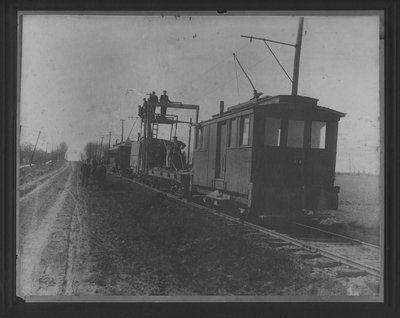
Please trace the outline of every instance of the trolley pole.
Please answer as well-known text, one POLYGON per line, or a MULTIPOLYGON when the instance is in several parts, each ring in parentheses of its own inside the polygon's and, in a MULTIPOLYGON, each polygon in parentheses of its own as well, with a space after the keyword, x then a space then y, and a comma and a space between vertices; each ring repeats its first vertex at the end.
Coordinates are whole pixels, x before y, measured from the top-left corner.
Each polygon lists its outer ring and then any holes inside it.
POLYGON ((41 132, 42 131, 39 131, 38 135, 34 148, 33 152, 30 159, 29 165, 30 165, 31 167, 32 163, 36 149, 37 145, 41 132))
POLYGON ((109 131, 109 139, 108 146, 110 150, 111 147, 111 131, 109 131))

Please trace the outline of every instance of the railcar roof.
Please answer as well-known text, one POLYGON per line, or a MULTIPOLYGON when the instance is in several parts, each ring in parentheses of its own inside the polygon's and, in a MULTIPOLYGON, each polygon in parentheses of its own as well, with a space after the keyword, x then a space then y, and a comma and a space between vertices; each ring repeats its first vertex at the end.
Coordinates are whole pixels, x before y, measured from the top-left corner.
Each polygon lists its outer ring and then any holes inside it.
POLYGON ((325 112, 330 113, 339 117, 344 117, 346 114, 329 108, 317 105, 318 99, 313 98, 305 96, 281 95, 274 96, 266 96, 257 100, 253 99, 233 106, 228 107, 226 111, 221 114, 217 114, 212 116, 212 118, 201 122, 203 123, 211 121, 238 112, 258 106, 263 106, 280 104, 285 105, 291 105, 295 104, 299 106, 307 107, 313 107, 317 110, 325 112))
POLYGON ((115 144, 117 145, 112 145, 110 149, 108 150, 111 151, 118 151, 120 147, 131 147, 132 144, 130 143, 133 141, 129 140, 121 143, 115 144))

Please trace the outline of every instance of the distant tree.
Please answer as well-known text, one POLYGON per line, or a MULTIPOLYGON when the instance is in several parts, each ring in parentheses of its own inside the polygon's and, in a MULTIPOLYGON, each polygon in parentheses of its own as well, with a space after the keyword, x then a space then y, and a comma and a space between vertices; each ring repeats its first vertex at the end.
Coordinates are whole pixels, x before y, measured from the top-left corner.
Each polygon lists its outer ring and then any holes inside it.
POLYGON ((20 164, 28 164, 34 148, 34 145, 28 142, 21 144, 20 149, 20 164))
POLYGON ((20 149, 20 163, 21 165, 29 163, 32 157, 32 163, 35 164, 42 164, 51 159, 53 155, 54 156, 58 156, 56 154, 52 154, 47 152, 44 150, 37 147, 34 154, 33 159, 32 156, 34 148, 34 145, 28 142, 21 144, 20 149))
POLYGON ((98 147, 96 143, 90 142, 85 145, 84 150, 86 157, 87 158, 91 158, 96 155, 97 155, 97 149, 98 147))
POLYGON ((54 161, 57 160, 66 160, 66 155, 68 148, 68 147, 67 143, 63 141, 56 147, 56 149, 49 153, 48 158, 47 160, 51 160, 50 159, 54 161))
POLYGON ((63 142, 60 143, 59 148, 60 153, 65 155, 67 153, 68 147, 67 143, 63 141, 63 142))

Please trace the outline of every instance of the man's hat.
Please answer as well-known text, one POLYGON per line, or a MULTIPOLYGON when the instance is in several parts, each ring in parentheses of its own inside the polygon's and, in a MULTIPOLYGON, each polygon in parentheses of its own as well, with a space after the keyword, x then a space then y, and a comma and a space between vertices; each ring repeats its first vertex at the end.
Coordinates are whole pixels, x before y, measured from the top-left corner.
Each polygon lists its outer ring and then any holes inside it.
POLYGON ((153 91, 152 94, 155 94, 155 91, 153 91))
POLYGON ((173 139, 177 139, 177 136, 174 136, 173 139))
POLYGON ((166 93, 168 91, 164 90, 163 89, 163 93, 166 93))

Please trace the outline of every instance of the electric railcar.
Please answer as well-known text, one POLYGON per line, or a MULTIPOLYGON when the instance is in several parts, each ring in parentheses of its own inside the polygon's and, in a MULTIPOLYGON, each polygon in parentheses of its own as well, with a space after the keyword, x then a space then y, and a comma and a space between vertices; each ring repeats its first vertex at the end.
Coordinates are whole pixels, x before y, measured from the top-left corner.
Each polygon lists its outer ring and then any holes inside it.
POLYGON ((108 150, 107 153, 107 159, 109 166, 111 170, 117 172, 117 171, 123 173, 130 169, 130 161, 131 145, 131 141, 127 140, 127 141, 117 144, 113 145, 113 147, 108 150))
POLYGON ((209 120, 200 123, 197 141, 193 159, 193 190, 203 192, 217 189, 228 194, 236 201, 259 214, 287 211, 298 209, 309 209, 314 210, 324 208, 337 209, 339 188, 334 185, 338 127, 338 121, 346 114, 317 105, 317 99, 302 96, 280 95, 271 97, 269 96, 230 107, 225 112, 221 101, 219 114, 215 115, 209 120))

